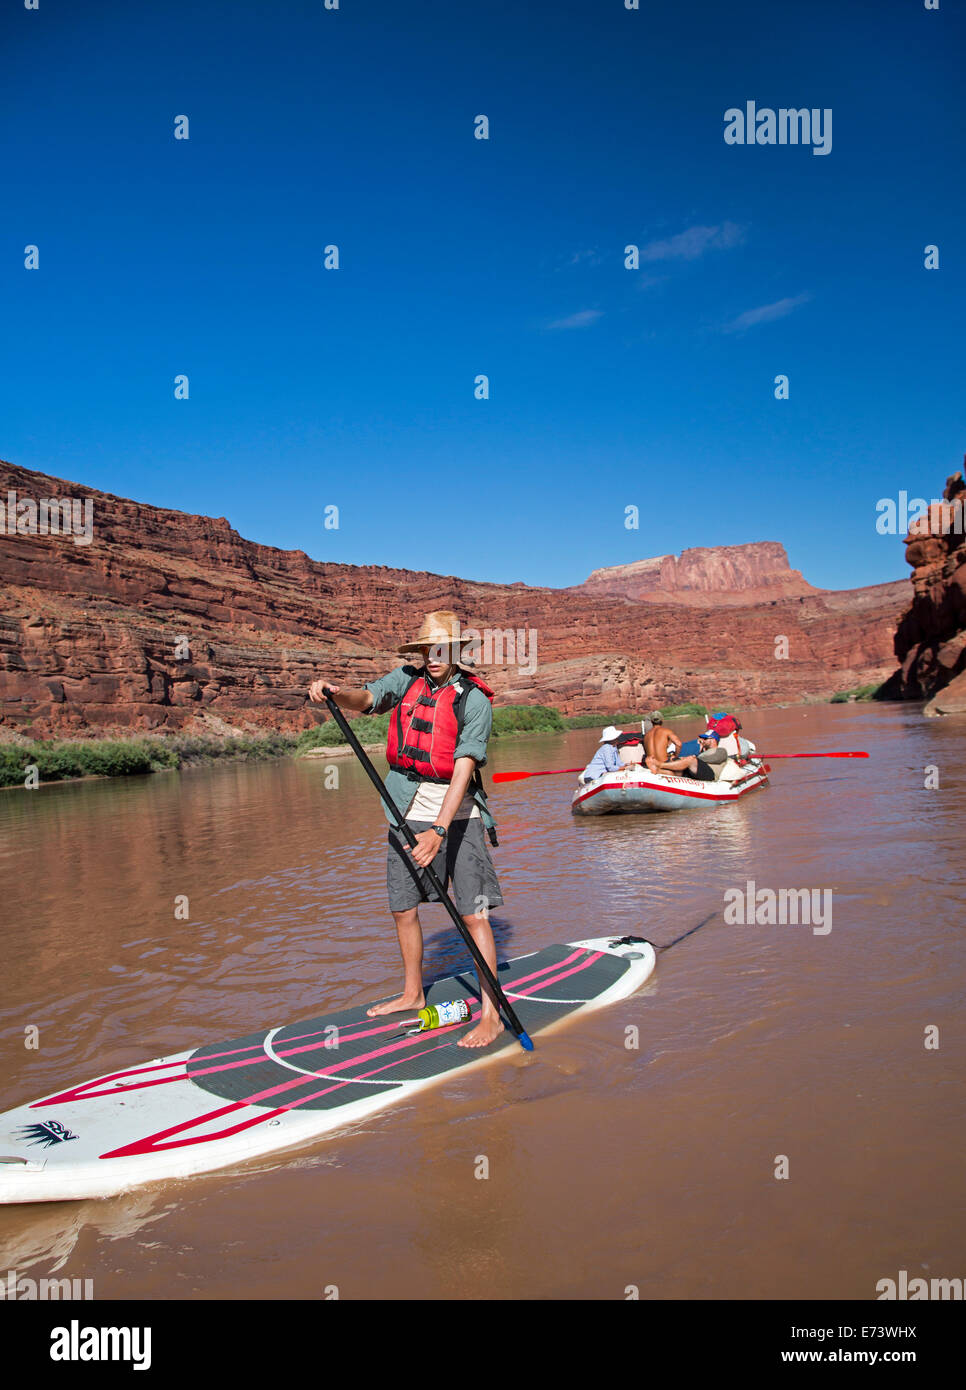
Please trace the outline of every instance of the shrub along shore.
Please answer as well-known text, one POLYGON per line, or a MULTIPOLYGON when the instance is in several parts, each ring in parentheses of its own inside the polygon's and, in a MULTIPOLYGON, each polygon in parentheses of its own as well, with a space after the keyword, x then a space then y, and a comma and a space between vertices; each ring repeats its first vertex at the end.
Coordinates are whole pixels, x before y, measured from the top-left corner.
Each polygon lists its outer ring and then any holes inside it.
MULTIPOLYGON (((29 776, 44 783, 88 777, 124 776, 179 769, 222 760, 261 760, 349 750, 334 719, 297 734, 274 732, 261 736, 233 738, 181 735, 123 740, 99 738, 75 741, 36 741, 24 744, 0 743, 0 788, 26 785, 29 776)), ((493 739, 534 734, 555 733, 610 724, 636 726, 644 716, 641 712, 603 713, 564 716, 556 707, 518 705, 493 708, 493 739)), ((351 722, 362 745, 385 745, 390 714, 356 717, 351 722)), ((706 716, 706 706, 690 702, 660 708, 664 719, 706 716)), ((872 685, 833 695, 831 703, 873 699, 878 686, 872 685)))
MULTIPOLYGON (((43 783, 87 777, 124 776, 178 769, 225 759, 260 760, 347 748, 335 720, 331 720, 298 734, 275 732, 262 736, 231 738, 179 735, 126 739, 96 739, 73 741, 34 741, 26 744, 0 743, 0 787, 24 786, 35 767, 34 778, 43 783)), ((565 715, 553 706, 508 706, 494 708, 492 739, 540 733, 559 733, 572 729, 602 727, 608 723, 637 725, 642 713, 565 715)), ((352 728, 363 745, 385 745, 390 714, 357 717, 352 720, 352 728)), ((664 718, 705 715, 705 707, 690 703, 662 708, 664 718)))

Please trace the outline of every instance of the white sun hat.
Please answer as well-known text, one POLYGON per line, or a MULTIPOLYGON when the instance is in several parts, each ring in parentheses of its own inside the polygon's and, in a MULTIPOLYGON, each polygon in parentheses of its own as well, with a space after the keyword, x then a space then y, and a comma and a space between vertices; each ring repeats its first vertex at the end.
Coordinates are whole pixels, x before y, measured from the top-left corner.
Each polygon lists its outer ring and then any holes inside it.
POLYGON ((622 732, 614 726, 610 725, 605 728, 599 741, 601 743, 610 741, 619 737, 622 732))

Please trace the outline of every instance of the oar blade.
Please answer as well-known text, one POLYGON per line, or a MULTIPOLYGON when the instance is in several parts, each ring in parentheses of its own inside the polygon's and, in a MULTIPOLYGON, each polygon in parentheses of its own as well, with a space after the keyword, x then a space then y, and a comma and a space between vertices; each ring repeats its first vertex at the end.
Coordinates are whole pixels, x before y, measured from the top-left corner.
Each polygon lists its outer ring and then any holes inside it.
POLYGON ((793 753, 767 755, 756 753, 752 756, 758 758, 785 759, 810 758, 867 758, 871 755, 865 751, 837 751, 835 752, 793 753))
POLYGON ((583 767, 573 767, 573 768, 542 771, 522 771, 499 773, 493 774, 491 779, 493 783, 508 782, 532 777, 561 775, 583 771, 583 767))

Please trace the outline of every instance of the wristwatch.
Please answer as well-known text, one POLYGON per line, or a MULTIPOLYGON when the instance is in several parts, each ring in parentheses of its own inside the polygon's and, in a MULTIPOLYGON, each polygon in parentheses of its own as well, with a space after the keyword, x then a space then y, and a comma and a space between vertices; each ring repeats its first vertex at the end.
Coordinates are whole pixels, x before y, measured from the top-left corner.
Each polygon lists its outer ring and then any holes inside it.
POLYGON ((441 839, 446 838, 447 832, 446 828, 440 825, 434 825, 430 827, 441 839))

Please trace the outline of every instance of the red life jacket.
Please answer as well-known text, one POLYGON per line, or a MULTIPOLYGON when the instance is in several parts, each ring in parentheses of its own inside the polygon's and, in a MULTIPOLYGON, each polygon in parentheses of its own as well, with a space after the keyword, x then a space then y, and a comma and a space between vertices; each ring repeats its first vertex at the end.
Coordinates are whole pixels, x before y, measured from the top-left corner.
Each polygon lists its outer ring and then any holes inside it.
POLYGON ((391 713, 388 732, 387 757, 390 767, 407 773, 416 780, 449 783, 454 773, 454 754, 463 721, 463 707, 470 688, 475 686, 492 702, 494 693, 481 679, 459 668, 457 682, 433 688, 424 671, 418 672, 391 713))

